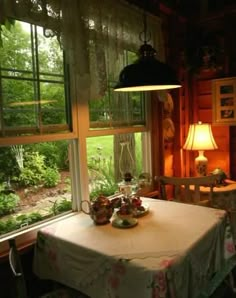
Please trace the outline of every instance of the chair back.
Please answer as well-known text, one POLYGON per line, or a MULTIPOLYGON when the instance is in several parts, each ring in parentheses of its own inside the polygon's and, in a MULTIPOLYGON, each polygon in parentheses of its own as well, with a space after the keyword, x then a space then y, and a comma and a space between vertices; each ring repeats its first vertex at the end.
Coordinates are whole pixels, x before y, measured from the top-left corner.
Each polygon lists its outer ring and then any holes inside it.
POLYGON ((16 246, 15 239, 10 239, 9 242, 9 249, 10 247, 9 254, 9 262, 12 272, 14 276, 15 282, 15 287, 16 297, 19 298, 27 298, 29 297, 27 291, 26 283, 25 279, 22 265, 20 255, 18 251, 16 246))
POLYGON ((161 176, 156 179, 159 183, 160 191, 160 195, 161 199, 167 200, 171 199, 175 201, 190 203, 207 206, 209 205, 212 199, 213 193, 214 188, 219 178, 219 175, 214 175, 205 176, 197 177, 179 177, 161 176), (201 200, 201 187, 205 187, 204 186, 209 188, 209 193, 207 201, 201 200))

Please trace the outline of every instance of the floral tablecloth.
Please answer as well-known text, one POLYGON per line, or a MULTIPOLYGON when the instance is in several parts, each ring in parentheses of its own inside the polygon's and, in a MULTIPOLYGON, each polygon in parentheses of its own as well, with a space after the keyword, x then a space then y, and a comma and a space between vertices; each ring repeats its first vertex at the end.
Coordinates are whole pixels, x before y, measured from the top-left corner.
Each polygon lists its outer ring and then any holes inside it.
POLYGON ((101 226, 94 225, 90 217, 82 212, 41 229, 38 233, 34 259, 34 271, 41 278, 54 280, 83 292, 93 298, 127 298, 131 297, 140 298, 193 298, 201 296, 208 296, 219 284, 231 270, 235 264, 235 249, 226 211, 210 208, 154 199, 142 198, 144 202, 150 205, 150 213, 138 219, 138 225, 128 229, 118 229, 109 224, 101 226))
MULTIPOLYGON (((233 236, 235 244, 236 244, 236 182, 231 182, 226 185, 222 185, 214 188, 211 204, 212 207, 226 210, 228 212, 230 220, 233 236)), ((203 185, 200 189, 202 195, 204 195, 208 196, 210 191, 210 187, 203 187, 203 185)))

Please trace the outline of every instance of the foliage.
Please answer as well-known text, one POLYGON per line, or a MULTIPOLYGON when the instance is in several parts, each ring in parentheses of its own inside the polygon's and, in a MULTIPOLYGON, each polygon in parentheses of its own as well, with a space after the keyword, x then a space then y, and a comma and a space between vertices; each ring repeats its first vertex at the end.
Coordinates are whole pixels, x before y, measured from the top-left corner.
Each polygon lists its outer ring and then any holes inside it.
POLYGON ((70 177, 67 177, 64 181, 64 182, 66 185, 64 189, 65 192, 71 192, 71 181, 70 177))
POLYGON ((0 193, 0 215, 5 215, 14 212, 20 199, 19 196, 13 193, 11 193, 7 194, 2 191, 0 193))
POLYGON ((100 195, 109 196, 113 195, 117 190, 117 185, 115 184, 110 184, 105 182, 104 184, 100 184, 90 192, 90 197, 92 200, 96 198, 100 195))
POLYGON ((20 228, 20 222, 17 222, 15 218, 13 217, 8 218, 6 221, 0 221, 0 235, 2 235, 9 232, 13 231, 20 228))
MULTIPOLYGON (((19 80, 11 79, 5 79, 2 87, 2 91, 4 96, 4 126, 15 127, 19 125, 33 127, 37 126, 39 119, 39 113, 36 111, 37 107, 38 93, 35 87, 36 85, 32 83, 34 65, 33 64, 34 59, 32 51, 30 27, 26 28, 22 22, 16 21, 9 32, 6 28, 6 26, 2 26, 0 31, 3 43, 0 53, 1 68, 5 68, 2 74, 19 78, 19 80), (36 101, 31 105, 21 103, 36 101)), ((40 87, 40 100, 47 101, 41 106, 40 119, 45 125, 50 124, 55 124, 66 123, 65 102, 65 93, 63 79, 63 54, 56 38, 45 38, 40 27, 37 27, 38 55, 38 60, 40 67, 40 76, 41 80, 40 87)))
POLYGON ((137 176, 141 173, 143 172, 142 157, 142 147, 141 142, 142 144, 141 137, 141 133, 137 133, 135 134, 135 138, 136 152, 135 150, 136 154, 135 156, 136 166, 136 172, 137 176))
POLYGON ((27 214, 23 214, 16 217, 16 221, 20 222, 20 226, 22 226, 26 224, 27 225, 29 225, 42 220, 43 218, 43 217, 40 213, 36 212, 34 212, 27 214))
POLYGON ((11 149, 11 147, 0 147, 0 183, 3 182, 5 182, 9 180, 9 177, 17 176, 19 173, 19 169, 15 157, 14 159, 14 155, 11 149))
POLYGON ((36 212, 32 212, 34 213, 25 214, 17 216, 16 218, 12 217, 11 217, 4 221, 0 221, 0 235, 14 231, 21 228, 21 227, 29 225, 37 222, 42 220, 43 218, 43 217, 40 213, 36 212))
POLYGON ((21 171, 19 177, 15 179, 23 186, 31 186, 36 185, 42 183, 44 176, 45 172, 45 168, 44 161, 45 157, 37 152, 26 152, 25 155, 24 163, 24 167, 21 171))
POLYGON ((27 152, 25 153, 24 162, 24 166, 21 170, 19 177, 15 179, 20 183, 21 186, 35 186, 41 184, 42 184, 46 187, 53 187, 57 185, 60 180, 60 175, 57 169, 53 163, 52 164, 53 168, 47 167, 45 165, 45 156, 40 154, 36 151, 37 152, 27 152))
POLYGON ((44 171, 44 176, 43 181, 44 179, 44 186, 46 187, 50 187, 48 188, 56 186, 60 180, 60 174, 56 168, 48 168, 50 167, 46 168, 45 173, 44 171))
POLYGON ((52 208, 52 211, 54 215, 58 215, 57 214, 67 211, 70 211, 72 208, 72 204, 71 200, 67 200, 66 198, 62 198, 64 199, 59 202, 57 201, 56 200, 52 208))
POLYGON ((45 142, 31 145, 31 150, 39 152, 41 155, 45 156, 45 160, 44 160, 46 168, 47 167, 55 167, 55 166, 59 169, 67 169, 69 168, 68 157, 68 142, 66 141, 58 141, 56 142, 45 142))
POLYGON ((0 49, 3 45, 2 32, 3 32, 4 28, 10 31, 12 27, 15 23, 16 22, 12 19, 8 18, 6 18, 4 23, 2 24, 0 24, 0 49))
POLYGON ((112 158, 108 156, 108 158, 102 154, 102 148, 98 147, 97 150, 97 154, 92 156, 88 164, 89 171, 89 175, 91 180, 92 190, 91 188, 90 196, 92 199, 102 194, 106 196, 108 196, 114 194, 117 190, 117 185, 114 178, 114 166, 112 160, 112 158))

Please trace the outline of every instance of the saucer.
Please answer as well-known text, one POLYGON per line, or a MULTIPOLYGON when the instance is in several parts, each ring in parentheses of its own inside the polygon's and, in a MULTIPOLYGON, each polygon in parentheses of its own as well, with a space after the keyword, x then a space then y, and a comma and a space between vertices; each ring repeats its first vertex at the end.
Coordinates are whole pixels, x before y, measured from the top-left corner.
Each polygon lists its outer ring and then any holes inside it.
POLYGON ((137 209, 135 216, 136 217, 140 217, 148 213, 149 211, 149 204, 145 203, 143 203, 142 206, 144 209, 145 210, 139 210, 137 209))
POLYGON ((112 226, 118 228, 130 228, 135 226, 139 223, 138 222, 137 218, 131 217, 133 218, 126 219, 122 219, 118 217, 116 218, 112 221, 112 226))

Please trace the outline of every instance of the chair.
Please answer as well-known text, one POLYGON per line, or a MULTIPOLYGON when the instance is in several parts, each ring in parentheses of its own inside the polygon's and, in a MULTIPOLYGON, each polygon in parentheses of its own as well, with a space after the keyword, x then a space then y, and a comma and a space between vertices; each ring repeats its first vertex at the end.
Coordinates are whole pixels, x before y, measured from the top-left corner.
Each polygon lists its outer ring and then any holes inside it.
POLYGON ((21 262, 20 257, 20 256, 18 253, 17 248, 15 243, 15 239, 10 239, 9 242, 10 251, 9 252, 9 263, 12 271, 15 278, 15 291, 16 291, 15 295, 19 298, 28 298, 27 290, 26 285, 25 279, 21 262))
POLYGON ((160 176, 155 179, 159 182, 160 192, 160 198, 166 200, 172 199, 179 202, 190 203, 205 206, 210 206, 211 201, 213 196, 213 191, 219 178, 219 175, 214 175, 205 176, 197 177, 180 177, 160 176), (210 187, 209 196, 207 200, 201 200, 201 196, 200 187, 205 186, 210 187))
MULTIPOLYGON (((10 250, 9 251, 9 262, 11 269, 12 272, 15 279, 14 292, 14 296, 12 297, 23 298, 28 298, 32 296, 33 295, 30 295, 28 290, 21 259, 21 257, 18 250, 16 246, 15 239, 13 238, 8 241, 10 250)), ((55 289, 49 292, 42 295, 36 296, 39 298, 89 298, 88 296, 84 294, 72 289, 65 286, 59 285, 55 285, 55 289)), ((34 293, 33 297, 36 297, 34 293)))

